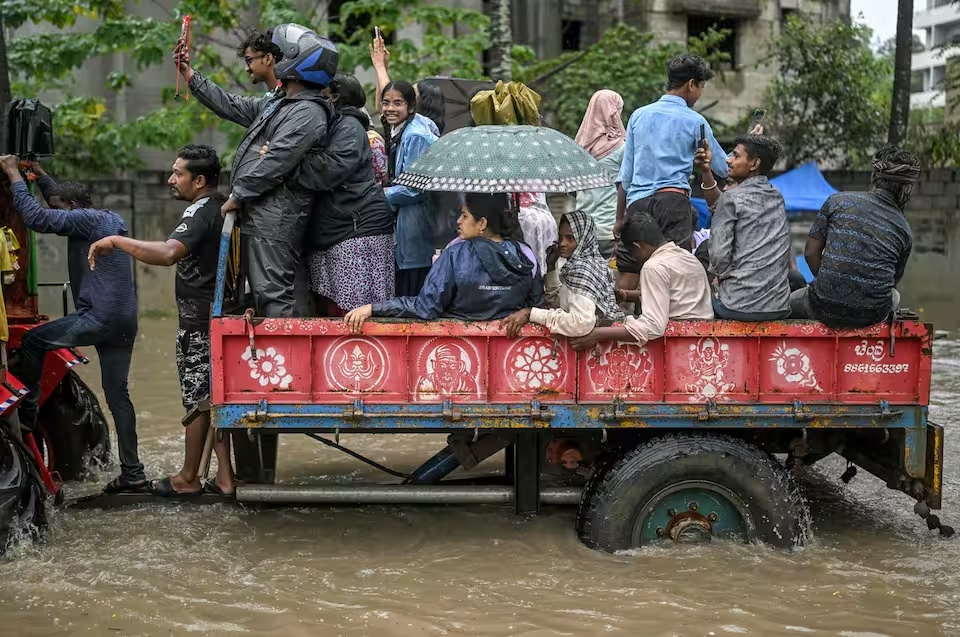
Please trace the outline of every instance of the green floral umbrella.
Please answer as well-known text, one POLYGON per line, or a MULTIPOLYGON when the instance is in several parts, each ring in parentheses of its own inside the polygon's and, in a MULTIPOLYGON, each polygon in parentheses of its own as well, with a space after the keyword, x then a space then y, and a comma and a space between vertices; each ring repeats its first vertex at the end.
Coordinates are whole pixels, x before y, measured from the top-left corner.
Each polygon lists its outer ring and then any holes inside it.
POLYGON ((566 135, 546 127, 515 125, 493 125, 459 129, 442 137, 423 153, 409 169, 395 179, 395 183, 425 191, 490 192, 559 192, 564 193, 609 186, 615 181, 593 157, 566 135))

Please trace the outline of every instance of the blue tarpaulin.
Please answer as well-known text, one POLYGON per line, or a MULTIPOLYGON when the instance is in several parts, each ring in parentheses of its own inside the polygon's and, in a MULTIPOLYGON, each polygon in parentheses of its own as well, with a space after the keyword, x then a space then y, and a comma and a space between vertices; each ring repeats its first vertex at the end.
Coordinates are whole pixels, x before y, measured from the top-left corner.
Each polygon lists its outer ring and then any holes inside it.
MULTIPOLYGON (((773 185, 779 189, 784 198, 788 217, 804 212, 818 211, 829 196, 837 192, 824 178, 820 172, 815 162, 809 162, 770 180, 773 185)), ((698 213, 700 228, 710 227, 710 214, 704 199, 692 198, 691 201, 698 213)))

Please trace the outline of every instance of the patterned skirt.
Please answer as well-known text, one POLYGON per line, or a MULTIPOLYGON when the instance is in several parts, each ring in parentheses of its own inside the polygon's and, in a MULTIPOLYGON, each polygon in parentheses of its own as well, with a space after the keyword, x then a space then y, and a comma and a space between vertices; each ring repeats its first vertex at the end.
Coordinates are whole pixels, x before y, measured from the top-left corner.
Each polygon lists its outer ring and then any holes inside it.
POLYGON ((394 257, 394 235, 378 235, 348 239, 327 250, 309 253, 311 287, 313 291, 334 301, 341 310, 348 311, 367 304, 381 302, 393 297, 395 284, 394 257))

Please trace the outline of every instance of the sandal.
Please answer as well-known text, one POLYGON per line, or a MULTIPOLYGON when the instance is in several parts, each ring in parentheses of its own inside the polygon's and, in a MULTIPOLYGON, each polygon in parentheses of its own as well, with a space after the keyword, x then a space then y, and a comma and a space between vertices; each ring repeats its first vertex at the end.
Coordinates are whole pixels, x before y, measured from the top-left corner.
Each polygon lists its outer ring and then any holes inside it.
POLYGON ((172 484, 170 477, 165 477, 150 482, 149 490, 152 495, 168 498, 188 498, 202 495, 205 492, 203 488, 193 491, 182 492, 176 491, 172 484))
POLYGON ((203 488, 205 492, 222 497, 229 498, 233 498, 236 492, 226 492, 217 484, 215 479, 209 479, 203 483, 203 488))
POLYGON ((130 481, 121 475, 111 481, 103 487, 103 493, 139 492, 143 492, 147 490, 148 486, 146 479, 135 481, 130 481))

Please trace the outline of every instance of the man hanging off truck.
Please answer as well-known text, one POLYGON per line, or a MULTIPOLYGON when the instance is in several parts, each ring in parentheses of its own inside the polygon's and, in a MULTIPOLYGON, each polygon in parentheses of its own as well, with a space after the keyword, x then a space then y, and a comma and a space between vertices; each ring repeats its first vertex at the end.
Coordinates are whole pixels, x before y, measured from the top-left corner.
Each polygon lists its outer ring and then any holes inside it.
POLYGON ((11 155, 0 156, 0 166, 11 183, 15 207, 28 227, 36 232, 56 234, 68 238, 68 270, 76 311, 61 318, 39 325, 24 334, 19 352, 21 357, 21 380, 29 391, 20 408, 20 419, 23 427, 32 431, 36 425, 44 358, 48 351, 66 347, 94 346, 99 356, 103 390, 116 426, 121 474, 104 487, 105 492, 136 491, 147 487, 144 469, 139 459, 135 411, 129 396, 127 382, 137 330, 137 300, 130 257, 115 250, 103 256, 101 267, 95 272, 88 272, 86 257, 90 244, 106 236, 129 234, 125 222, 116 212, 94 208, 87 187, 75 182, 56 183, 36 162, 28 163, 29 169, 39 177, 38 186, 51 208, 43 208, 30 193, 21 173, 18 158, 11 155))

